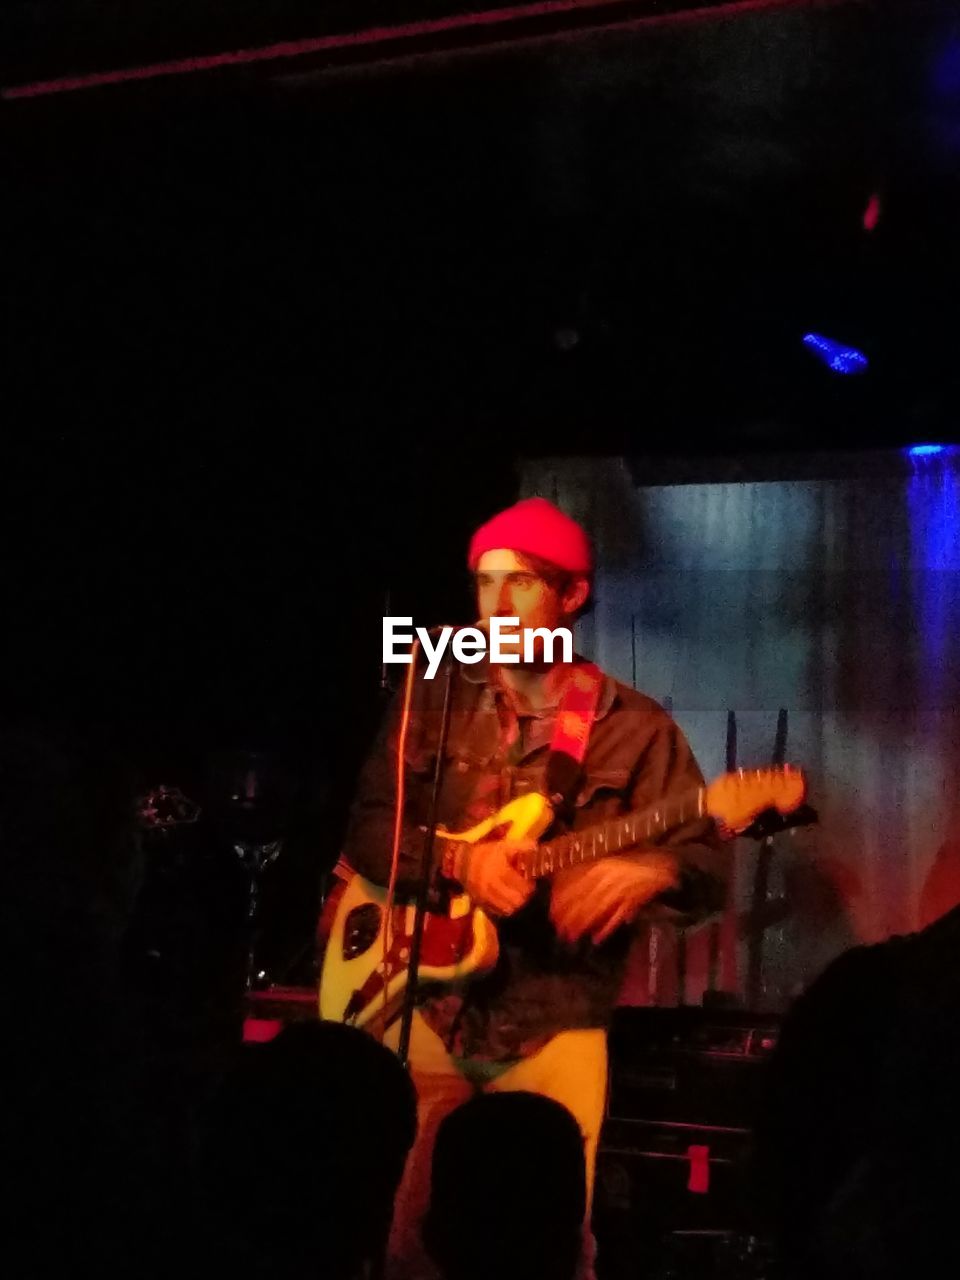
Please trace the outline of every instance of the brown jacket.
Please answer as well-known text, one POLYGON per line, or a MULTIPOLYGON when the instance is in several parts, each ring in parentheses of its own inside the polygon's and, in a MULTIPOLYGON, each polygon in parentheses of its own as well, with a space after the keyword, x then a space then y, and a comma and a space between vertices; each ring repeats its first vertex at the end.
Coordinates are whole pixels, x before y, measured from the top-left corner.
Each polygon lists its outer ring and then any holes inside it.
MULTIPOLYGON (((561 1029, 607 1026, 622 983, 632 930, 624 927, 599 947, 586 938, 573 947, 560 942, 548 917, 550 882, 542 880, 523 910, 499 922, 500 957, 494 972, 452 989, 421 985, 417 1000, 424 1016, 456 1055, 504 1062, 531 1054, 561 1029)), ((451 716, 438 808, 438 822, 452 832, 468 828, 523 792, 542 789, 556 710, 518 718, 484 660, 472 666, 448 660, 431 681, 420 676, 415 686, 406 754, 405 825, 398 876, 400 893, 411 892, 417 880, 432 790, 448 662, 452 663, 451 716)), ((665 711, 651 699, 606 675, 585 759, 565 813, 561 810, 547 836, 582 828, 702 786, 703 777, 680 729, 665 711)), ((346 862, 376 884, 387 885, 393 841, 397 736, 402 695, 396 696, 358 780, 343 852, 346 862)), ((676 854, 682 885, 650 906, 644 917, 690 924, 722 908, 728 860, 711 819, 695 819, 653 843, 676 854)), ((434 845, 434 863, 439 865, 439 844, 434 845)), ((435 873, 432 884, 439 889, 443 880, 435 873)))

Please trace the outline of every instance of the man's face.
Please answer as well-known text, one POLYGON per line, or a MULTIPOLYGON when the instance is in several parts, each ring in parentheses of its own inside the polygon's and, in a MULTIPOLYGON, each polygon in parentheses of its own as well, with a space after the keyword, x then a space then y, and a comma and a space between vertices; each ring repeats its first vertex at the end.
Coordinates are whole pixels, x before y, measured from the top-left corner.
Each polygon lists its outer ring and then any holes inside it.
MULTIPOLYGON (((478 617, 484 623, 496 616, 519 618, 520 646, 510 645, 507 651, 522 654, 522 633, 525 628, 546 628, 552 631, 562 625, 569 625, 564 608, 564 601, 554 587, 525 567, 515 552, 507 549, 487 551, 480 559, 474 574, 477 593, 478 617)), ((517 628, 503 628, 502 635, 505 639, 518 634, 517 628)), ((541 653, 544 644, 541 639, 536 642, 535 652, 541 653)))

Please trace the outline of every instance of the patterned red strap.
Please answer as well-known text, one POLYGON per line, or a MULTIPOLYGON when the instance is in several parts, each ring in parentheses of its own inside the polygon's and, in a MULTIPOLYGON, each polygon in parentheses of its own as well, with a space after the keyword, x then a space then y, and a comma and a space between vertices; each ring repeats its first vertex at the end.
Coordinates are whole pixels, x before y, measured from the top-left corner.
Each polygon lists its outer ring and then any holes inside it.
POLYGON ((579 764, 583 761, 599 701, 604 675, 594 663, 584 663, 575 667, 562 696, 551 744, 551 751, 565 753, 579 764))

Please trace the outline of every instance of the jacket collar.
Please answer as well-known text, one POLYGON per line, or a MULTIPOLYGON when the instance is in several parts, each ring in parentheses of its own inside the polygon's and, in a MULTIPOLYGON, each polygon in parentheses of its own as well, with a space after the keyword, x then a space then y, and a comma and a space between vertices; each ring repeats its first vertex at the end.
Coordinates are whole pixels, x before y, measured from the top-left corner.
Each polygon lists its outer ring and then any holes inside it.
MULTIPOLYGON (((461 664, 463 678, 473 684, 486 686, 496 691, 496 683, 493 679, 489 657, 485 653, 479 662, 472 664, 461 664)), ((610 675, 603 673, 603 681, 595 718, 596 721, 603 718, 610 712, 617 695, 617 681, 610 675)), ((581 654, 574 654, 574 664, 587 661, 581 654)))

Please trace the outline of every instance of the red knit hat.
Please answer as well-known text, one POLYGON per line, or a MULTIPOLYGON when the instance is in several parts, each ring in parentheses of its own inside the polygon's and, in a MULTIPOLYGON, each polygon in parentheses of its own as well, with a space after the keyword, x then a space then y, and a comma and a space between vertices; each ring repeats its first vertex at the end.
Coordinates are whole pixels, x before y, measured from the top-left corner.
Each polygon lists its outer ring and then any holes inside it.
POLYGON ((531 497, 520 501, 511 507, 495 515, 475 532, 471 540, 468 555, 468 565, 473 570, 481 556, 489 550, 504 549, 534 555, 570 572, 589 575, 593 562, 590 540, 582 527, 543 497, 531 497))

